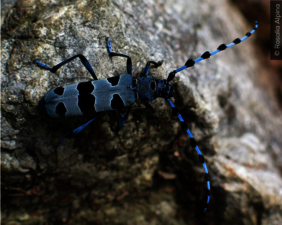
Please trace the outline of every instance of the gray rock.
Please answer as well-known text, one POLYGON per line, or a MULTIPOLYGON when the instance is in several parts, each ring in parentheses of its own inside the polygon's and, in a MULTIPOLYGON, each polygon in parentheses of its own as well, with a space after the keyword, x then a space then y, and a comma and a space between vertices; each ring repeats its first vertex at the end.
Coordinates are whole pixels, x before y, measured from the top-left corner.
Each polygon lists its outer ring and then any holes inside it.
MULTIPOLYGON (((56 146, 64 133, 77 127, 90 119, 85 117, 57 119, 50 118, 38 109, 38 103, 50 88, 92 79, 79 60, 73 61, 53 74, 34 65, 32 60, 37 59, 52 66, 80 52, 89 60, 100 80, 126 73, 125 60, 120 58, 109 58, 105 45, 105 36, 111 38, 114 51, 132 56, 134 78, 138 77, 148 60, 164 60, 163 67, 150 70, 150 75, 164 79, 173 70, 183 65, 189 57, 195 59, 207 50, 213 51, 222 43, 230 43, 235 37, 242 37, 249 29, 237 10, 226 1, 201 2, 188 0, 168 1, 125 1, 121 0, 105 1, 44 1, 24 0, 7 4, 2 8, 1 73, 2 150, 1 157, 2 179, 2 223, 10 224, 195 224, 197 214, 201 212, 206 190, 202 168, 186 134, 181 129, 177 118, 171 118, 171 109, 162 98, 151 103, 157 112, 153 114, 140 104, 134 105, 129 120, 118 135, 113 132, 116 126, 116 112, 110 112, 58 148, 56 146)), ((267 72, 257 60, 257 53, 252 46, 255 36, 235 47, 227 50, 178 74, 172 83, 178 93, 173 100, 186 120, 206 159, 211 179, 211 202, 202 224, 278 224, 282 222, 282 213, 281 146, 282 125, 281 112, 258 84, 257 79, 259 73, 267 72)))

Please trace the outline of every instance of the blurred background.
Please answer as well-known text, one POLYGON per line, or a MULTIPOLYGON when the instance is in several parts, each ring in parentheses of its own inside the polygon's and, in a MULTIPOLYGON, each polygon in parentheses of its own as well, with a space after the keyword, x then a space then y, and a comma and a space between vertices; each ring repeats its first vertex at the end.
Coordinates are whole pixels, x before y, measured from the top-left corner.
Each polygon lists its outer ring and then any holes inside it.
POLYGON ((267 74, 264 70, 261 74, 258 74, 258 80, 265 88, 271 97, 275 99, 278 103, 280 108, 282 108, 282 60, 270 60, 269 46, 270 46, 270 0, 232 0, 232 2, 238 6, 242 13, 252 26, 254 19, 257 19, 259 23, 259 29, 256 34, 256 44, 258 52, 260 53, 257 58, 259 59, 261 64, 265 65, 267 69, 267 74))

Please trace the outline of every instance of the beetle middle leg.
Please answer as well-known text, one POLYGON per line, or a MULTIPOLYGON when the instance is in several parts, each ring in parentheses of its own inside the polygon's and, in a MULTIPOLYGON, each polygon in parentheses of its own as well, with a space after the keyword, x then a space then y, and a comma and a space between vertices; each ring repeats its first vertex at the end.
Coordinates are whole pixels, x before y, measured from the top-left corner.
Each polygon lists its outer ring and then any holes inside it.
POLYGON ((122 129, 128 118, 129 113, 131 108, 129 106, 129 108, 125 115, 124 116, 121 112, 120 115, 122 119, 118 124, 116 129, 115 132, 117 133, 122 129))
POLYGON ((98 115, 86 123, 71 131, 67 132, 64 136, 60 141, 57 147, 58 147, 62 144, 65 139, 73 136, 74 135, 75 135, 81 131, 91 123, 98 117, 102 114, 100 112, 98 115))
POLYGON ((117 56, 127 58, 127 73, 131 75, 132 75, 132 61, 130 57, 126 55, 120 53, 112 52, 111 46, 111 42, 109 37, 107 37, 106 40, 107 45, 107 49, 109 53, 110 57, 117 56))

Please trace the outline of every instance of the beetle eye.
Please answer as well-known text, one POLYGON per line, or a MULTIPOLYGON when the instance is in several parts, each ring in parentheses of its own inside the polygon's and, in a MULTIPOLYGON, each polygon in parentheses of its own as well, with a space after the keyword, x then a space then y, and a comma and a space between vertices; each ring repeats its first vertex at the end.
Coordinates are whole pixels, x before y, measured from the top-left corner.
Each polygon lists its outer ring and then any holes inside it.
POLYGON ((150 84, 150 88, 153 90, 155 90, 156 86, 156 83, 155 82, 151 82, 150 84))

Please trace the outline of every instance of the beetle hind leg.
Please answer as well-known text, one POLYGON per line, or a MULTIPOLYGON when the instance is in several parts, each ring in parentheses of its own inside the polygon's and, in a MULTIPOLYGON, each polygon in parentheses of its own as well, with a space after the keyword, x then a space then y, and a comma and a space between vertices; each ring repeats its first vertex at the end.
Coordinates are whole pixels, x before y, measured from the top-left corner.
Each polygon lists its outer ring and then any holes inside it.
POLYGON ((69 138, 75 135, 81 131, 94 121, 99 115, 102 115, 100 114, 98 115, 86 123, 71 131, 67 132, 64 136, 59 142, 58 146, 57 146, 58 148, 61 144, 62 146, 62 144, 66 138, 69 138))
POLYGON ((117 133, 122 129, 128 118, 129 113, 130 111, 130 107, 124 116, 121 112, 120 114, 122 118, 123 119, 119 122, 115 131, 115 133, 117 133))
POLYGON ((98 80, 98 79, 92 67, 89 62, 82 54, 78 54, 56 65, 51 68, 51 67, 37 60, 34 60, 34 64, 35 63, 40 67, 44 69, 48 70, 53 73, 55 73, 59 68, 73 60, 78 57, 80 57, 79 58, 84 66, 89 72, 93 78, 94 80, 98 80))

